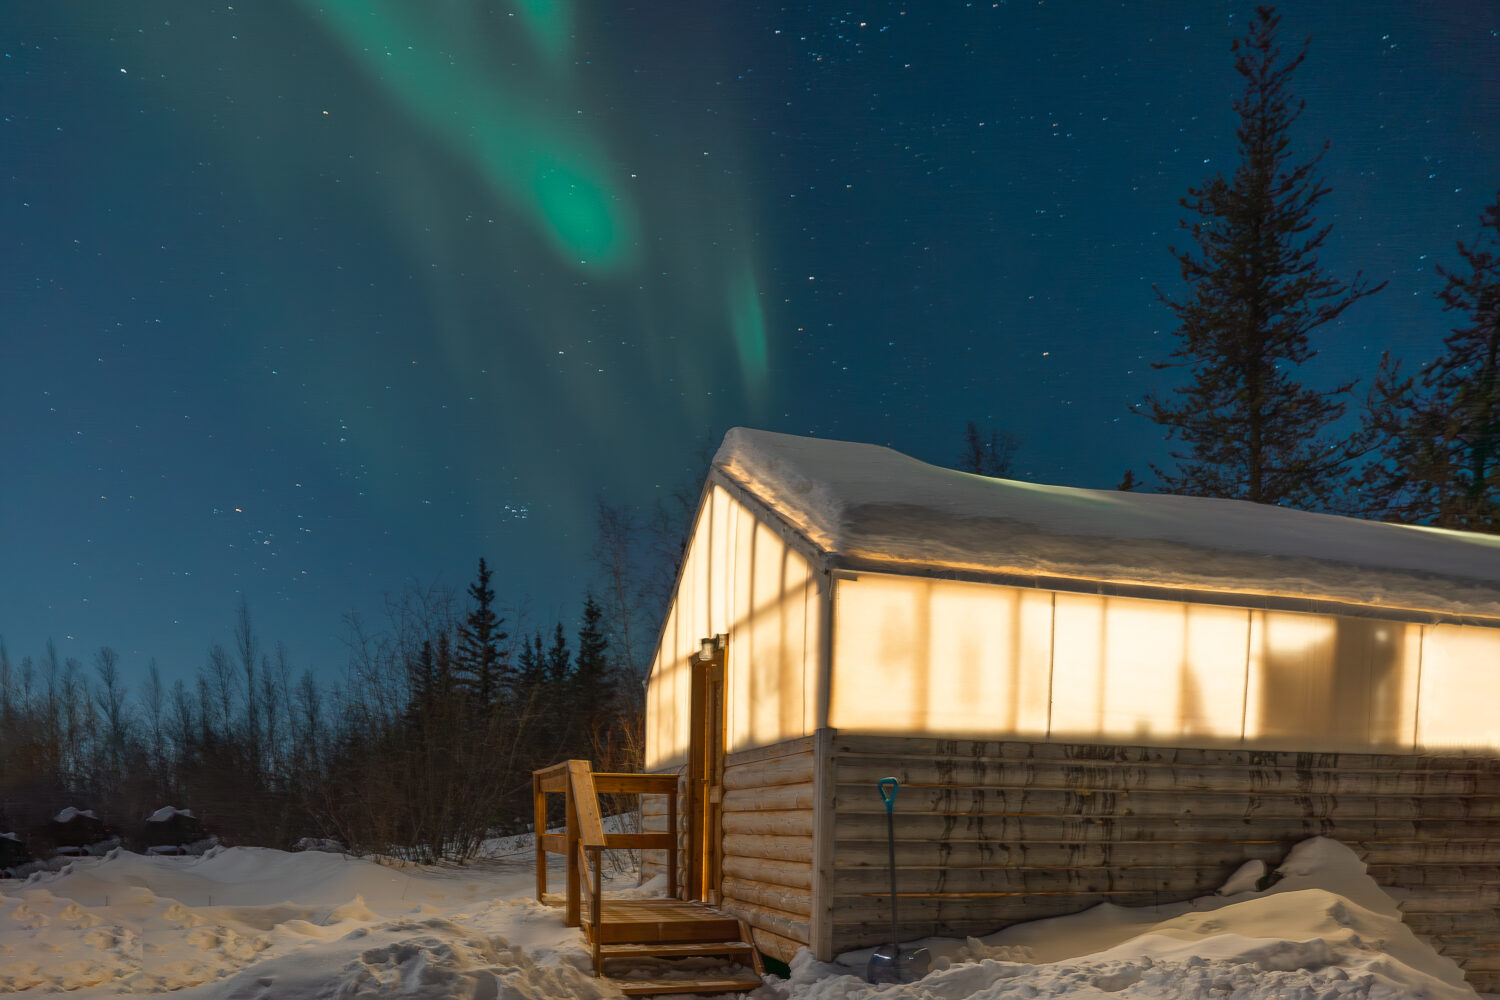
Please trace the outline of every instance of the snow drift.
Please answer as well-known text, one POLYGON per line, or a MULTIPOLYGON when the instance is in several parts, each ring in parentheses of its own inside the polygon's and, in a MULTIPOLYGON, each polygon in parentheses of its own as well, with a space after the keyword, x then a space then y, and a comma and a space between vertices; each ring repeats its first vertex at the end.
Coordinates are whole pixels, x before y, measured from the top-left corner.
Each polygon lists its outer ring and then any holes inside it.
MULTIPOLYGON (((533 883, 529 849, 522 849, 470 869, 397 868, 325 853, 293 854, 254 848, 219 849, 202 858, 145 858, 120 851, 20 881, 0 881, 0 992, 69 991, 81 998, 160 993, 189 998, 409 997, 414 998, 601 998, 619 995, 611 984, 592 978, 581 934, 562 926, 559 912, 529 899, 533 883)), ((1457 967, 1410 934, 1393 900, 1369 879, 1353 851, 1331 840, 1315 839, 1297 847, 1281 867, 1282 879, 1268 891, 1232 891, 1183 904, 1135 910, 1103 905, 1077 915, 1020 925, 983 939, 925 941, 937 958, 935 971, 916 985, 871 987, 858 976, 866 954, 842 955, 840 963, 816 963, 804 950, 793 963, 789 981, 770 977, 753 1000, 829 1000, 852 997, 911 1000, 1030 997, 1221 998, 1268 1000, 1275 998, 1473 998, 1457 967)))

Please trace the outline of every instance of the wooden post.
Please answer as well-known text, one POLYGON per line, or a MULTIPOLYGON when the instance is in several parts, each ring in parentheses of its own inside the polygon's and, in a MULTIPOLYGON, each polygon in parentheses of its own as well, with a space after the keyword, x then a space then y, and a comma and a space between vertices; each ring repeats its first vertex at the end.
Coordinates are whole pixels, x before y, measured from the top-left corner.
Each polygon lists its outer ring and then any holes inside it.
POLYGON ((825 727, 815 731, 812 766, 815 792, 813 807, 813 856, 811 885, 810 946, 815 958, 823 962, 832 961, 834 954, 834 916, 835 823, 837 812, 837 766, 834 743, 835 730, 825 727))
POLYGON ((667 794, 667 819, 670 844, 667 869, 668 885, 668 892, 671 897, 677 897, 678 852, 677 819, 678 797, 676 781, 667 794))
POLYGON ((581 924, 580 901, 580 879, 578 855, 579 847, 579 823, 577 813, 577 805, 570 780, 564 783, 567 849, 565 926, 576 927, 581 924))
POLYGON ((535 845, 536 889, 536 898, 538 902, 544 902, 547 889, 546 852, 543 839, 546 832, 546 793, 542 790, 540 776, 533 772, 533 796, 534 814, 533 833, 535 845))
POLYGON ((602 975, 602 857, 600 848, 592 847, 588 851, 591 871, 590 920, 592 931, 592 955, 596 978, 602 975))
POLYGON ((724 692, 726 648, 719 647, 714 658, 706 666, 706 717, 707 729, 705 771, 706 776, 705 827, 707 842, 705 852, 706 871, 704 900, 716 906, 721 902, 722 864, 722 802, 724 790, 724 723, 725 703, 724 692))
POLYGON ((688 864, 685 895, 688 900, 702 900, 705 891, 704 876, 707 832, 704 828, 708 776, 705 765, 708 757, 707 738, 707 682, 708 664, 700 661, 695 653, 692 657, 692 677, 690 701, 690 740, 686 786, 688 864))

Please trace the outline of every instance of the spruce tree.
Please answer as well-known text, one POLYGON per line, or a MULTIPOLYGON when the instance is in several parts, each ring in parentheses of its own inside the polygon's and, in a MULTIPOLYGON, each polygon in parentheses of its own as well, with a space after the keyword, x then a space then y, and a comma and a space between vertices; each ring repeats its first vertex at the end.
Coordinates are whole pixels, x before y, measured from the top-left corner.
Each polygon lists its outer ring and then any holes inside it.
POLYGON ((578 649, 574 657, 574 668, 568 680, 569 704, 575 720, 576 748, 586 756, 592 756, 597 742, 609 725, 609 715, 612 702, 612 687, 608 661, 608 641, 602 626, 603 610, 589 593, 586 597, 577 638, 578 649))
POLYGON ((1379 442, 1379 457, 1364 469, 1360 483, 1366 513, 1393 520, 1500 533, 1500 195, 1482 211, 1479 234, 1469 246, 1459 241, 1457 249, 1465 264, 1459 271, 1437 268, 1446 283, 1440 295, 1445 310, 1461 314, 1465 320, 1445 340, 1445 353, 1422 369, 1417 378, 1401 378, 1399 363, 1385 356, 1370 399, 1370 425, 1379 442))
POLYGON ((493 610, 495 592, 489 585, 492 573, 481 556, 476 581, 466 591, 475 604, 459 630, 459 643, 454 658, 466 692, 479 710, 490 710, 499 705, 508 682, 507 665, 501 645, 509 636, 501 627, 504 621, 493 610))
POLYGON ((1308 335, 1340 315, 1352 303, 1383 288, 1363 283, 1360 273, 1348 284, 1326 275, 1316 258, 1332 227, 1318 225, 1313 211, 1329 192, 1316 173, 1327 144, 1311 160, 1295 160, 1289 135, 1305 104, 1289 93, 1290 77, 1306 56, 1307 45, 1285 62, 1275 39, 1279 19, 1271 7, 1259 7, 1245 37, 1234 44, 1235 66, 1245 85, 1236 101, 1239 165, 1230 179, 1217 173, 1180 202, 1194 218, 1182 222, 1197 250, 1172 250, 1187 288, 1181 300, 1157 294, 1177 317, 1179 342, 1169 361, 1152 367, 1190 369, 1192 379, 1166 396, 1146 395, 1145 412, 1186 448, 1172 453, 1175 470, 1153 468, 1169 492, 1307 507, 1326 506, 1358 448, 1357 442, 1333 440, 1327 428, 1343 415, 1352 381, 1321 392, 1296 380, 1296 369, 1316 355, 1308 335))

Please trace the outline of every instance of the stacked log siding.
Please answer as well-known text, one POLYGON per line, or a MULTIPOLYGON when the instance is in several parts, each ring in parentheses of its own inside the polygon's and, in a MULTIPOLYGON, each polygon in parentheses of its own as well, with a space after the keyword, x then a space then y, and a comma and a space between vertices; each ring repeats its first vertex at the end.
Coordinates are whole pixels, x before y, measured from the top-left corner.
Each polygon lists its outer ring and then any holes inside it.
POLYGON ((990 933, 1011 922, 1078 911, 1101 902, 1136 905, 1184 900, 1211 892, 1246 860, 1261 859, 1273 868, 1296 842, 1321 834, 1347 843, 1366 863, 1375 882, 1395 890, 1407 924, 1464 968, 1479 991, 1500 991, 1500 760, 1491 755, 1412 755, 1284 752, 959 740, 838 733, 831 740, 837 792, 832 857, 832 953, 882 943, 889 935, 886 818, 874 783, 889 774, 902 780, 896 815, 900 934, 905 939, 990 933))
POLYGON ((721 909, 746 921, 761 952, 788 962, 797 948, 810 943, 815 872, 813 849, 816 804, 815 773, 815 739, 806 737, 727 756, 724 773, 722 892, 721 909))

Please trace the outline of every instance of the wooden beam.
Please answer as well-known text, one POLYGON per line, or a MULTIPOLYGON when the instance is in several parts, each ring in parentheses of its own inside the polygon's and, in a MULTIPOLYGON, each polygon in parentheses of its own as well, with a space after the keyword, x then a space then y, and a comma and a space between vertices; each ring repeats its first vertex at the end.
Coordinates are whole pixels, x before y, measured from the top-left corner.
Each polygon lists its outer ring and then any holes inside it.
POLYGON ((637 774, 613 772, 593 772, 596 791, 600 793, 652 795, 666 795, 676 783, 676 775, 652 774, 637 774))
POLYGON ((722 806, 725 812, 777 810, 809 810, 814 808, 816 799, 815 784, 810 781, 802 783, 751 788, 744 787, 728 790, 724 793, 722 806))
POLYGON ((581 760, 569 760, 570 794, 579 823, 578 837, 586 847, 604 847, 605 840, 597 795, 588 762, 581 760))
POLYGON ((675 847, 671 835, 662 831, 652 833, 627 833, 605 834, 605 847, 609 849, 632 849, 669 850, 675 847))
POLYGON ((814 818, 812 812, 805 810, 784 810, 771 812, 729 812, 724 814, 723 828, 726 834, 761 834, 812 837, 814 830, 814 818))
POLYGON ((774 933, 792 940, 805 941, 809 938, 810 925, 806 917, 735 899, 727 899, 718 907, 725 912, 745 921, 753 927, 767 929, 774 933))
POLYGON ((813 773, 814 782, 812 879, 810 887, 812 891, 809 946, 819 961, 832 961, 834 957, 834 880, 837 861, 836 822, 838 808, 837 791, 837 761, 834 748, 835 730, 821 727, 815 734, 813 773))
POLYGON ((811 890, 813 883, 812 865, 806 863, 745 857, 729 854, 724 860, 724 874, 726 879, 732 878, 806 890, 811 890))
POLYGON ((730 833, 725 836, 725 857, 740 857, 752 859, 766 859, 791 861, 807 865, 811 871, 814 852, 813 836, 788 836, 730 833))
POLYGON ((812 895, 810 890, 736 878, 725 878, 723 882, 724 898, 769 908, 801 917, 810 917, 812 905, 812 895))
POLYGON ((738 767, 727 772, 725 776, 725 791, 735 789, 759 789, 769 786, 806 783, 812 780, 814 761, 813 754, 778 757, 753 767, 738 767))
POLYGON ((726 768, 733 768, 788 756, 807 756, 812 754, 814 737, 808 736, 791 739, 769 745, 731 753, 726 755, 726 768))

